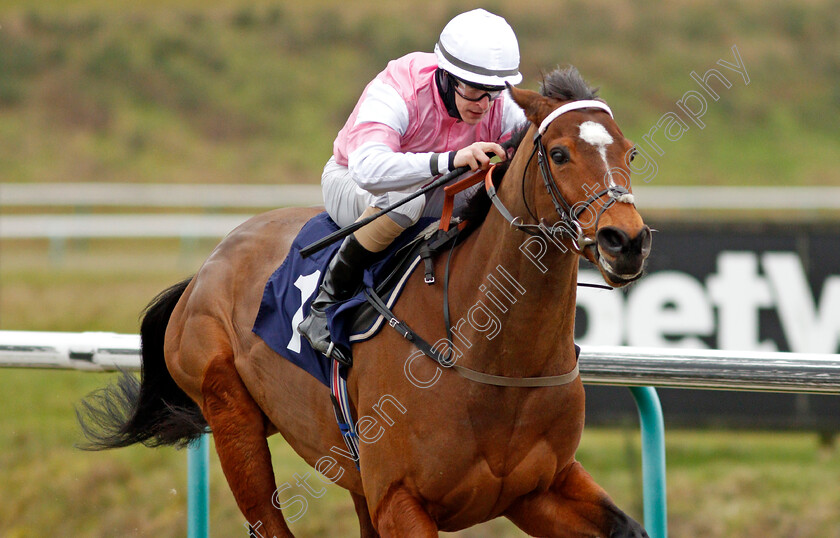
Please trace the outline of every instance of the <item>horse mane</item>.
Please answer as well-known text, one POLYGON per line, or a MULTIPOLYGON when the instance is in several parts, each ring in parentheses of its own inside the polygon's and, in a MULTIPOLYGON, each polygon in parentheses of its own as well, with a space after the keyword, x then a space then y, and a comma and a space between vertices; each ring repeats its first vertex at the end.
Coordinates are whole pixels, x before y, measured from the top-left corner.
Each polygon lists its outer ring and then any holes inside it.
MULTIPOLYGON (((558 68, 548 74, 544 74, 539 93, 545 97, 564 101, 590 100, 598 97, 598 88, 591 87, 583 78, 574 66, 569 66, 562 68, 558 68)), ((468 234, 478 227, 484 220, 491 207, 491 203, 485 189, 478 189, 467 201, 464 208, 461 212, 461 217, 469 223, 462 233, 468 234)), ((502 178, 506 172, 512 158, 525 136, 530 125, 528 121, 515 129, 509 141, 502 145, 508 153, 508 159, 497 165, 494 175, 494 186, 498 188, 502 178)))

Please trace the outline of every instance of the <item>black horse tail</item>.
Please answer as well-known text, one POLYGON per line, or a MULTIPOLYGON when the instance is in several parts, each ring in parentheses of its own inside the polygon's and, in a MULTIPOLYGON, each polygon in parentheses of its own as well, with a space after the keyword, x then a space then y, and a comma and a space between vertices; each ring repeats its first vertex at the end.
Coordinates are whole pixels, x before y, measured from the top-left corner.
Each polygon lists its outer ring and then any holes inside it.
POLYGON ((191 279, 187 279, 162 292, 150 302, 145 311, 141 326, 141 349, 142 361, 140 382, 133 374, 124 372, 116 382, 89 395, 75 411, 87 443, 78 447, 87 450, 98 450, 128 446, 139 442, 150 447, 166 445, 186 446, 207 430, 207 424, 198 406, 177 385, 167 370, 164 358, 164 340, 166 328, 175 306, 183 294, 191 279))

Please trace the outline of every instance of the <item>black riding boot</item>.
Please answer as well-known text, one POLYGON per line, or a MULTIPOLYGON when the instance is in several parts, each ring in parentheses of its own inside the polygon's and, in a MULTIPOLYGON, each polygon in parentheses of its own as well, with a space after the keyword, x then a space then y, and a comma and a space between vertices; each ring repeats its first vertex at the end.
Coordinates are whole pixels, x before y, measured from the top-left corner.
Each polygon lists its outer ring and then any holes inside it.
POLYGON ((356 294, 361 285, 364 270, 372 264, 378 253, 373 253, 364 248, 356 239, 354 235, 349 235, 344 241, 330 263, 320 287, 318 295, 311 304, 309 314, 299 325, 297 329, 310 343, 315 350, 348 366, 352 366, 352 356, 346 351, 333 344, 327 324, 326 309, 334 303, 346 300, 356 294))

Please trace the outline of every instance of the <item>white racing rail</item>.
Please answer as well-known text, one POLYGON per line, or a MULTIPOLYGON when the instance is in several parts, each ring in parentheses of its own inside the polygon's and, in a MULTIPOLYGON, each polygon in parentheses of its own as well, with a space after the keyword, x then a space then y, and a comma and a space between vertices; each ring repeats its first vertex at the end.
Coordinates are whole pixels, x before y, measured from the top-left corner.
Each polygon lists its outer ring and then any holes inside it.
POLYGON ((140 368, 140 335, 121 334, 102 332, 86 332, 80 333, 58 332, 0 331, 0 367, 26 367, 85 370, 91 371, 136 370, 140 368))
MULTIPOLYGON (((220 238, 261 210, 279 207, 319 205, 323 204, 320 185, 194 185, 180 184, 0 183, 0 208, 20 209, 45 207, 74 209, 74 214, 0 213, 0 239, 33 239, 46 238, 55 241, 91 238, 220 238), (124 211, 128 208, 183 208, 210 211, 226 208, 241 208, 249 211, 239 214, 181 214, 170 212, 166 214, 95 214, 83 212, 94 208, 124 211)), ((633 188, 640 211, 681 211, 684 218, 686 211, 737 211, 737 216, 746 211, 796 212, 807 217, 840 210, 840 187, 731 187, 650 186, 640 183, 633 188)))
POLYGON ((151 238, 221 238, 254 215, 243 214, 228 215, 180 214, 139 215, 0 215, 0 239, 39 239, 46 238, 54 240, 110 238, 134 238, 138 239, 151 238))
MULTIPOLYGON (((648 348, 617 346, 587 346, 581 350, 580 369, 583 381, 588 384, 782 392, 840 394, 840 355, 779 352, 755 352, 670 348, 648 348)), ((137 370, 140 365, 140 341, 138 335, 97 332, 71 333, 65 332, 0 331, 0 367, 33 367, 106 371, 118 369, 137 370)))
MULTIPOLYGON (((5 183, 0 185, 0 206, 13 207, 130 207, 255 208, 319 205, 323 203, 320 184, 280 184, 274 185, 240 184, 68 183, 5 183)), ((755 186, 663 186, 636 181, 633 188, 642 209, 683 209, 717 210, 724 209, 789 210, 840 209, 840 186, 775 187, 755 186)))
POLYGON ((216 208, 262 208, 317 205, 322 203, 321 185, 191 184, 92 183, 7 183, 0 185, 0 206, 15 207, 35 207, 42 206, 65 207, 182 207, 211 209, 216 208))
POLYGON ((701 349, 629 347, 625 346, 602 347, 588 346, 581 349, 580 368, 584 383, 610 385, 705 389, 835 394, 840 394, 840 355, 781 352, 756 352, 701 349))

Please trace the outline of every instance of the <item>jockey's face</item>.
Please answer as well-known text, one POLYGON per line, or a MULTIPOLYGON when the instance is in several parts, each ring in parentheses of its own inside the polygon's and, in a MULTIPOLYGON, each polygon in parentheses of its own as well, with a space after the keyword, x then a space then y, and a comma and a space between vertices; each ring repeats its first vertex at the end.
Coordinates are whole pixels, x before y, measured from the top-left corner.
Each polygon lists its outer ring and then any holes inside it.
POLYGON ((490 109, 492 101, 499 97, 501 93, 501 89, 493 90, 475 87, 456 79, 454 87, 455 91, 455 100, 456 106, 464 122, 471 125, 479 123, 490 109))
POLYGON ((456 94, 455 101, 457 108, 463 121, 468 124, 473 125, 478 124, 483 118, 489 110, 491 105, 489 98, 484 97, 479 101, 469 101, 456 94))

